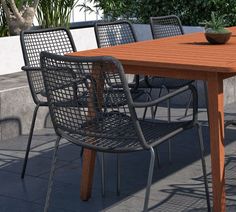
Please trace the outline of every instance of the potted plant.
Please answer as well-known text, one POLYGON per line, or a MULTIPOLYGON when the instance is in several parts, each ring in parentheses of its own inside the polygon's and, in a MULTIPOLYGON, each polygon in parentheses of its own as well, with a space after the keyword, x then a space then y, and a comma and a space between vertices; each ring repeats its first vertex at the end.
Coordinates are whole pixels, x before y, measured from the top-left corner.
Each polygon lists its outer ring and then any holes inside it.
POLYGON ((211 20, 205 22, 205 36, 209 43, 214 44, 225 44, 230 38, 232 33, 227 29, 224 28, 225 23, 224 19, 225 15, 217 17, 213 11, 211 14, 211 20))

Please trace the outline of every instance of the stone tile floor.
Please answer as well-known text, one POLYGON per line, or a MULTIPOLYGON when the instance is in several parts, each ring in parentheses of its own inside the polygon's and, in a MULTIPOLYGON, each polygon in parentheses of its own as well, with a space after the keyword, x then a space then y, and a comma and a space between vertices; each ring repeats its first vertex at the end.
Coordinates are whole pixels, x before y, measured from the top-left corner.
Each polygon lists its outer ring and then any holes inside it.
MULTIPOLYGON (((105 154, 106 168, 106 194, 103 198, 101 194, 100 161, 100 154, 98 154, 94 179, 92 198, 87 202, 81 202, 79 196, 81 167, 80 148, 63 140, 60 146, 59 157, 52 194, 50 212, 78 212, 113 211, 134 212, 142 210, 146 183, 149 159, 149 154, 145 152, 128 154, 124 154, 121 158, 121 196, 116 196, 116 156, 111 154, 105 154)), ((0 142, 0 212, 38 212, 43 210, 50 167, 55 137, 54 133, 52 129, 47 129, 36 132, 32 144, 32 148, 26 174, 24 181, 20 178, 20 174, 22 166, 27 139, 27 135, 23 135, 14 139, 0 142)), ((168 158, 167 144, 161 145, 159 149, 161 164, 161 168, 156 167, 152 186, 149 207, 150 211, 163 211, 167 212, 186 211, 197 212, 202 211, 206 211, 206 205, 203 181, 197 141, 196 131, 190 130, 173 139, 172 145, 173 149, 172 154, 173 162, 169 165, 168 158)), ((226 173, 227 211, 236 211, 236 127, 229 127, 226 131, 226 173)), ((199 115, 199 119, 202 121, 207 162, 210 191, 211 191, 211 176, 210 165, 208 128, 206 124, 206 114, 203 110, 199 115)), ((235 105, 227 107, 226 116, 227 117, 236 111, 235 105)), ((160 118, 164 117, 166 113, 163 108, 159 113, 160 118)), ((180 110, 173 111, 173 116, 179 116, 180 110)))

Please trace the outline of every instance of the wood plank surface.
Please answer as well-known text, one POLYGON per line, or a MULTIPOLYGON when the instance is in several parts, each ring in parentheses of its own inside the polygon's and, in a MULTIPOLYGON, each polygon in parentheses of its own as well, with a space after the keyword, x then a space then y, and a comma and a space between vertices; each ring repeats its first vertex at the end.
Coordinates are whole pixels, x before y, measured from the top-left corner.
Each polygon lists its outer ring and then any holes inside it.
POLYGON ((112 47, 77 52, 68 54, 72 56, 112 56, 120 60, 123 65, 139 65, 151 67, 167 68, 170 69, 172 68, 182 70, 200 71, 213 72, 223 72, 227 73, 232 72, 236 72, 236 60, 235 62, 236 54, 236 27, 230 28, 232 32, 232 36, 229 42, 224 45, 216 45, 208 44, 204 36, 204 33, 196 33, 156 40, 145 41, 112 47))

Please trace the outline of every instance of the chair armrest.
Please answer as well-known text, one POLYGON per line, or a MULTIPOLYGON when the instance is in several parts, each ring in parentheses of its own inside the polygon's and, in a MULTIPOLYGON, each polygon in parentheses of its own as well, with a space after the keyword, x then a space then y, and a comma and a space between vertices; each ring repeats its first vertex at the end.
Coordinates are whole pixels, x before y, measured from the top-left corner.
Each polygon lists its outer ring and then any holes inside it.
POLYGON ((41 67, 33 67, 27 66, 23 66, 20 68, 24 71, 40 71, 41 69, 41 67))
POLYGON ((187 85, 172 92, 171 92, 168 94, 155 100, 147 102, 135 102, 134 101, 133 106, 137 108, 150 107, 155 106, 160 103, 167 100, 172 98, 188 90, 190 90, 192 94, 193 98, 193 121, 196 121, 197 117, 196 115, 198 111, 198 96, 196 88, 191 84, 189 85, 187 85))
MULTIPOLYGON (((167 95, 161 97, 155 100, 147 102, 133 102, 133 106, 137 108, 150 107, 154 106, 162 102, 172 98, 188 90, 191 90, 193 94, 194 91, 192 91, 197 89, 192 85, 187 85, 183 87, 167 94, 167 95)), ((197 92, 196 90, 195 92, 197 92)))

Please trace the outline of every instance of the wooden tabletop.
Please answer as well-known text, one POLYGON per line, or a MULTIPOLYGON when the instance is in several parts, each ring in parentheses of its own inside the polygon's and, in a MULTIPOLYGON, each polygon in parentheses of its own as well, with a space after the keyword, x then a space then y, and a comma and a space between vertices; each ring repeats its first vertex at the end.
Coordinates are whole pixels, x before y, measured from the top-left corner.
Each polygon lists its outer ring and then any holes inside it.
POLYGON ((232 36, 228 43, 224 45, 213 45, 208 43, 205 38, 204 33, 198 33, 188 34, 179 38, 179 36, 169 38, 165 38, 157 40, 152 40, 106 48, 82 51, 69 54, 75 56, 113 56, 119 59, 123 65, 136 65, 153 67, 173 69, 189 70, 189 69, 197 71, 214 71, 230 73, 231 72, 236 72, 236 32, 236 27, 229 28, 232 32, 232 36))

